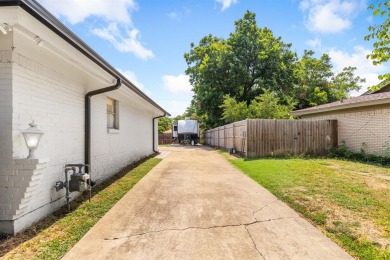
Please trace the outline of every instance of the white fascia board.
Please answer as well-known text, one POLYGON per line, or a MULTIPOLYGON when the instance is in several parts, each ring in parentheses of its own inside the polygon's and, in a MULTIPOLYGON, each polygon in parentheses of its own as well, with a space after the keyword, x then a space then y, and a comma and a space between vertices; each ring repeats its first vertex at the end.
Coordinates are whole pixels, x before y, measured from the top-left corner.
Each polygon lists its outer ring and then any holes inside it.
POLYGON ((340 110, 355 108, 362 107, 372 106, 377 105, 390 104, 390 98, 384 98, 386 99, 375 100, 357 103, 347 104, 338 106, 321 108, 306 111, 302 110, 302 111, 299 110, 290 112, 290 115, 294 116, 298 116, 314 114, 322 113, 340 110))

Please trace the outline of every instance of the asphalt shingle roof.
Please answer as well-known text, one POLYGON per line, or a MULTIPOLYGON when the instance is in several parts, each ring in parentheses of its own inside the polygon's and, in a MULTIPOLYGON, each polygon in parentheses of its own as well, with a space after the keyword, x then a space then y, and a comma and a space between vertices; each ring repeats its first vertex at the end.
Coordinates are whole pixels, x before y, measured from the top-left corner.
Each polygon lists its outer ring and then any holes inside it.
POLYGON ((383 103, 387 103, 386 100, 389 99, 388 102, 390 105, 390 92, 382 92, 384 93, 379 93, 366 95, 345 99, 342 101, 338 101, 330 103, 317 106, 304 109, 292 111, 291 114, 295 116, 298 116, 302 114, 309 114, 319 112, 324 112, 330 110, 344 109, 352 107, 361 106, 366 106, 376 104, 375 100, 376 101, 383 101, 383 103))

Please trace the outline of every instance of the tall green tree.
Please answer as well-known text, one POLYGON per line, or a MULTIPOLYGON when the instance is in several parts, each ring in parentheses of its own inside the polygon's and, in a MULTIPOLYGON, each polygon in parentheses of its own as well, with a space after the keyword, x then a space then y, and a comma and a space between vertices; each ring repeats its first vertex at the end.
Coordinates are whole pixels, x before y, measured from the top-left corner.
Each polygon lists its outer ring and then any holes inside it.
POLYGON ((195 46, 192 42, 190 52, 185 54, 184 56, 188 66, 186 74, 190 76, 190 82, 193 86, 194 96, 191 104, 191 108, 201 119, 207 126, 216 126, 220 121, 221 113, 219 109, 215 107, 218 104, 223 100, 223 95, 226 94, 231 93, 232 89, 228 83, 229 75, 229 71, 226 66, 226 62, 224 61, 227 57, 227 47, 225 41, 222 39, 209 35, 202 38, 198 46, 195 46))
POLYGON ((223 111, 221 107, 226 94, 241 102, 245 102, 247 106, 257 96, 263 93, 264 88, 270 89, 282 98, 291 88, 293 84, 293 68, 297 57, 290 49, 291 45, 283 43, 281 38, 275 37, 269 28, 259 28, 256 23, 255 14, 248 11, 243 18, 235 22, 235 30, 226 40, 209 35, 203 38, 197 46, 191 43, 191 50, 184 55, 188 66, 186 73, 190 78, 194 93, 194 100, 198 105, 195 111, 202 119, 207 127, 214 127, 223 123, 222 115, 223 111))
POLYGON ((263 93, 263 89, 268 89, 276 93, 278 96, 283 97, 290 89, 294 80, 293 77, 293 67, 296 60, 296 54, 290 50, 291 45, 283 42, 280 37, 275 37, 270 29, 266 28, 259 28, 256 23, 255 14, 248 11, 243 18, 235 22, 235 30, 226 41, 231 50, 231 54, 229 67, 234 85, 239 91, 235 97, 240 101, 245 101, 248 106, 255 97, 263 93))
MULTIPOLYGON (((370 33, 366 36, 365 35, 365 40, 368 41, 373 40, 373 50, 371 54, 366 56, 371 59, 374 65, 379 65, 383 63, 387 63, 390 58, 390 0, 377 0, 376 2, 369 5, 369 9, 373 10, 373 16, 381 18, 382 23, 370 26, 368 29, 370 33)), ((379 87, 386 84, 390 83, 390 73, 386 73, 379 76, 379 79, 382 80, 382 83, 374 87, 379 87)))
POLYGON ((297 83, 294 87, 294 91, 293 98, 296 100, 298 109, 310 107, 336 101, 348 97, 351 91, 361 89, 361 84, 366 80, 354 75, 356 67, 347 67, 342 70, 342 72, 336 74, 333 70, 331 59, 328 54, 322 54, 320 58, 316 58, 314 52, 312 51, 305 50, 301 59, 296 63, 294 72, 297 83))
POLYGON ((249 117, 272 118, 287 118, 286 109, 294 108, 305 108, 338 100, 342 97, 347 97, 352 90, 358 90, 364 80, 354 75, 356 68, 352 67, 345 68, 338 74, 334 73, 330 57, 326 53, 316 59, 314 51, 305 51, 301 59, 291 49, 291 44, 284 43, 280 37, 275 37, 269 28, 259 28, 256 23, 255 14, 247 11, 242 19, 235 21, 235 29, 226 40, 209 35, 202 38, 197 46, 192 42, 190 52, 183 54, 188 66, 186 73, 190 78, 194 93, 190 109, 192 115, 196 115, 205 128, 215 127, 237 118, 241 119, 245 113, 249 117), (253 102, 255 109, 249 109, 253 102), (262 99, 268 98, 267 103, 262 99), (283 107, 275 107, 276 104, 283 107))

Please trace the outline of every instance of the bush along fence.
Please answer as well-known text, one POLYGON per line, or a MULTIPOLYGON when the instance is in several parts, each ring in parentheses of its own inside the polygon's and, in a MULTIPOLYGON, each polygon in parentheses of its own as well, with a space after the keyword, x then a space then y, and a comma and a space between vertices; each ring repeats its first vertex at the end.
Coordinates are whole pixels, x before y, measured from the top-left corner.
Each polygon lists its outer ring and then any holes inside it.
POLYGON ((227 149, 233 148, 247 157, 277 156, 288 155, 313 154, 317 155, 324 154, 337 147, 338 140, 337 125, 337 120, 318 120, 314 121, 300 120, 283 120, 261 119, 247 119, 205 131, 205 135, 206 145, 227 149))

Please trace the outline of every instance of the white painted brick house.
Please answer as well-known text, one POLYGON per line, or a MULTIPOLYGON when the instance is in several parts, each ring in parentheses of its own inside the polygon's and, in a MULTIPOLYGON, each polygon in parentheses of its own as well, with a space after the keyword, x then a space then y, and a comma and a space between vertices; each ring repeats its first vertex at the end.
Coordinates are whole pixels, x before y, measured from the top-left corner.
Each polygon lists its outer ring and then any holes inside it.
POLYGON ((64 181, 64 165, 68 163, 85 163, 91 165, 92 178, 98 181, 108 178, 127 165, 153 153, 157 148, 157 117, 169 114, 138 89, 49 13, 33 0, 22 0, 8 1, 0 0, 0 233, 14 234, 57 209, 65 203, 64 190, 57 192, 54 188, 55 181, 64 181), (24 159, 29 155, 21 133, 33 119, 45 133, 37 151, 37 159, 24 159))

